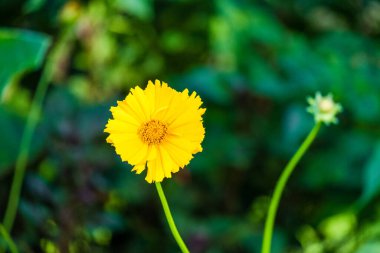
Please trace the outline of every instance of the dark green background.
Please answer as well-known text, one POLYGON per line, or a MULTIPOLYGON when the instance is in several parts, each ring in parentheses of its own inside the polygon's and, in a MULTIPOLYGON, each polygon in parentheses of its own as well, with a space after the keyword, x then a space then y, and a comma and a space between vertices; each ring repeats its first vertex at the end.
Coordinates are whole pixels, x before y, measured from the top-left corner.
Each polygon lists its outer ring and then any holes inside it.
MULTIPOLYGON (((105 141, 104 127, 110 115, 109 107, 125 97, 131 87, 138 85, 145 86, 148 80, 161 79, 180 91, 185 88, 199 93, 207 109, 204 119, 206 133, 203 152, 196 155, 188 167, 162 183, 176 223, 191 252, 259 252, 264 221, 270 195, 282 169, 313 126, 313 117, 306 112, 306 98, 320 91, 324 94, 331 92, 344 109, 339 124, 322 128, 316 140, 291 177, 280 205, 273 242, 273 252, 338 253, 380 253, 380 44, 380 3, 376 1, 304 0, 271 1, 195 0, 168 1, 140 0, 79 1, 74 3, 63 0, 1 0, 0 5, 0 25, 4 28, 20 28, 19 38, 35 41, 45 50, 50 37, 51 48, 55 48, 52 64, 54 75, 44 103, 42 117, 33 142, 18 215, 12 234, 21 252, 92 252, 180 252, 169 230, 154 186, 145 182, 144 175, 134 175, 105 141), (33 35, 26 31, 40 32, 33 35)), ((20 60, 10 48, 23 44, 5 42, 0 35, 0 49, 6 48, 0 56, 0 72, 16 64, 17 76, 1 83, 1 88, 10 83, 4 92, 0 112, 0 215, 4 212, 22 131, 41 72, 41 59, 36 57, 33 62, 25 52, 20 60)))

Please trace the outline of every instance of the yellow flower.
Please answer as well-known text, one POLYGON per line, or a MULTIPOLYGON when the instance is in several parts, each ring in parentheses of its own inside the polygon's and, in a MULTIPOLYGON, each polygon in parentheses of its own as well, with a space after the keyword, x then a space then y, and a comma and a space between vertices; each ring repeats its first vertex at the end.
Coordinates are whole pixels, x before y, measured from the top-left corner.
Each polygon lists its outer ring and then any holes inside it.
POLYGON ((113 118, 109 120, 104 131, 110 134, 106 140, 114 146, 117 154, 125 161, 134 166, 132 170, 139 174, 144 171, 147 164, 147 172, 146 181, 150 183, 155 182, 161 182, 164 177, 170 178, 172 173, 177 172, 181 168, 188 164, 195 154, 202 151, 201 144, 204 138, 205 131, 203 125, 202 116, 206 109, 200 107, 202 104, 200 97, 194 92, 189 96, 187 88, 183 92, 179 92, 171 88, 164 82, 156 80, 154 84, 150 81, 144 91, 139 87, 132 88, 130 92, 123 101, 118 101, 117 107, 111 107, 113 118))

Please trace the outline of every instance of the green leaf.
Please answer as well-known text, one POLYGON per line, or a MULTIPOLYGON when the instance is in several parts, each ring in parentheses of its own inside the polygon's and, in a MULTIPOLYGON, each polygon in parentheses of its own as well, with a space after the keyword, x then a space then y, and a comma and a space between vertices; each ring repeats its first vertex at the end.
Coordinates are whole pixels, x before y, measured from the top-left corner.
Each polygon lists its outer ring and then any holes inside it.
POLYGON ((46 0, 28 0, 23 6, 25 14, 26 13, 31 13, 36 11, 40 9, 46 2, 46 0))
POLYGON ((361 246, 356 252, 357 253, 376 253, 380 251, 380 242, 372 241, 374 242, 369 242, 361 246))
POLYGON ((359 201, 361 204, 365 204, 372 200, 379 192, 380 190, 380 142, 378 142, 374 149, 373 153, 364 169, 364 174, 363 191, 361 197, 359 201))
POLYGON ((152 6, 152 1, 150 0, 117 0, 116 2, 116 6, 120 9, 125 11, 130 14, 136 16, 141 19, 144 20, 148 20, 152 17, 153 13, 152 6))
POLYGON ((346 213, 340 213, 336 215, 330 217, 324 220, 320 225, 320 230, 323 235, 327 238, 332 240, 336 240, 338 241, 343 239, 353 232, 357 224, 356 216, 352 213, 348 212, 346 213))
POLYGON ((50 40, 48 36, 33 32, 23 30, 7 29, 0 29, 0 56, 1 54, 0 63, 0 95, 2 98, 7 86, 14 77, 29 69, 37 69, 42 63, 43 59, 50 44, 50 40))

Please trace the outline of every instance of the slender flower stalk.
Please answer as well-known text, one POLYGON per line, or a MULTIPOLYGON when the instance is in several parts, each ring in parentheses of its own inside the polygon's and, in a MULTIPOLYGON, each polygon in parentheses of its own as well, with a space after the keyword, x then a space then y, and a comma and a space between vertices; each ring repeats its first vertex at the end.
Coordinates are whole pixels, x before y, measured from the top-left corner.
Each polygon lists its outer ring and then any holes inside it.
POLYGON ((280 200, 287 182, 295 167, 315 138, 322 124, 328 125, 332 123, 337 125, 338 120, 335 116, 343 110, 342 106, 338 103, 334 102, 332 95, 322 96, 320 92, 317 92, 314 98, 309 97, 307 100, 309 104, 307 111, 314 115, 315 124, 311 131, 289 162, 286 166, 276 184, 272 198, 269 207, 264 229, 264 234, 261 253, 271 253, 271 247, 272 237, 275 219, 280 200))
POLYGON ((14 242, 10 236, 7 231, 1 223, 0 225, 0 234, 4 239, 8 245, 9 249, 11 253, 17 253, 19 252, 14 242))
POLYGON ((162 204, 166 218, 173 236, 182 252, 185 253, 189 253, 189 251, 187 247, 181 237, 174 222, 170 209, 160 183, 156 182, 155 184, 157 189, 158 194, 162 204))
POLYGON ((38 121, 41 108, 44 97, 49 84, 48 77, 48 68, 45 67, 41 78, 38 84, 36 94, 32 104, 31 110, 28 116, 26 125, 22 137, 19 154, 17 158, 16 165, 7 207, 3 223, 4 223, 4 227, 9 233, 13 225, 19 202, 22 184, 28 159, 30 149, 33 135, 38 121))
MULTIPOLYGON (((57 57, 64 47, 67 47, 68 42, 73 36, 73 29, 67 29, 58 40, 54 48, 52 48, 47 58, 42 74, 38 84, 36 92, 32 102, 31 109, 28 115, 26 125, 22 136, 19 153, 16 162, 15 169, 10 192, 3 222, 4 228, 10 235, 16 215, 19 203, 22 186, 23 181, 31 147, 33 135, 37 126, 38 120, 39 120, 43 102, 54 72, 56 67, 57 57)), ((0 253, 2 253, 1 248, 0 253)))
POLYGON ((316 136, 320 128, 321 124, 319 121, 313 128, 305 140, 292 158, 286 166, 276 184, 272 199, 271 200, 265 224, 264 233, 263 243, 262 248, 262 253, 271 253, 271 245, 274 223, 279 203, 284 189, 287 182, 295 167, 312 142, 316 136))

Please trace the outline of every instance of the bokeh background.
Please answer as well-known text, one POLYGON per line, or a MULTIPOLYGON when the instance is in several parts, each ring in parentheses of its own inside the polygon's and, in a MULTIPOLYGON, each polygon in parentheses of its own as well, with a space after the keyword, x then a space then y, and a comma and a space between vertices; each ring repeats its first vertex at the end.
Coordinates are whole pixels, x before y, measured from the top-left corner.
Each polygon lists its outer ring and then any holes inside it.
POLYGON ((178 90, 187 88, 200 94, 207 109, 204 119, 206 133, 203 152, 196 155, 188 167, 162 183, 176 222, 191 252, 259 252, 264 222, 270 196, 280 172, 314 124, 312 116, 306 112, 306 98, 320 91, 324 94, 331 93, 344 108, 339 124, 323 128, 290 179, 279 208, 273 242, 273 253, 322 253, 327 252, 350 253, 380 253, 380 49, 380 2, 371 0, 270 0, 266 1, 230 0, 104 0, 72 1, 60 0, 1 0, 0 5, 0 85, 2 92, 0 112, 0 216, 4 214, 23 129, 42 70, 48 64, 53 73, 32 144, 19 210, 12 235, 21 252, 63 253, 134 252, 179 252, 170 233, 154 186, 144 182, 145 175, 134 175, 129 164, 123 164, 110 145, 105 142, 104 127, 110 115, 109 108, 128 94, 130 87, 137 85, 144 87, 148 80, 162 79, 178 90))

